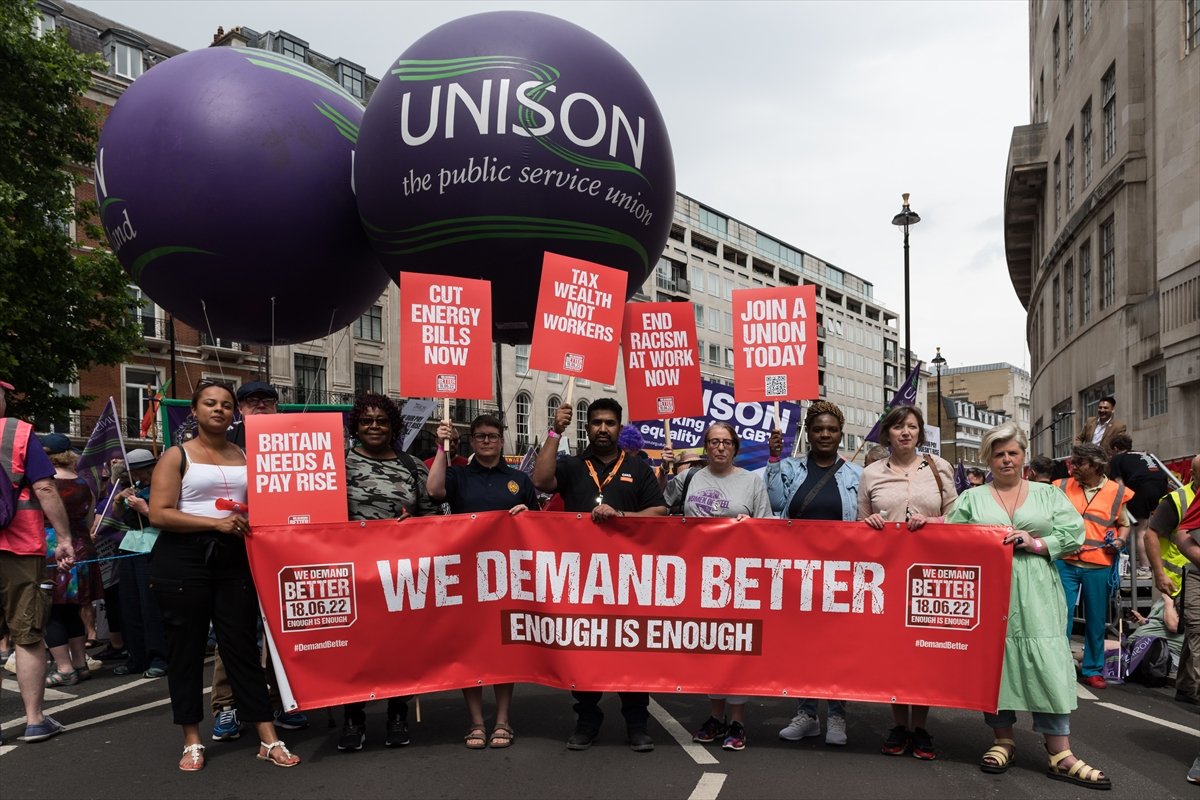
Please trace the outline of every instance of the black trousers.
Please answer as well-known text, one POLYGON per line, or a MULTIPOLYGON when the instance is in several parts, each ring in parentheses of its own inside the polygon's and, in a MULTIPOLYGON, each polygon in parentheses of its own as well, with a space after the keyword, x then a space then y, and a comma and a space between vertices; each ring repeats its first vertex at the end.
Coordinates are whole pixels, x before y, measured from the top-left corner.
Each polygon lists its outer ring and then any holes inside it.
POLYGON ((150 588, 150 554, 135 555, 123 550, 119 552, 124 557, 117 561, 121 590, 119 602, 122 608, 122 635, 129 654, 126 664, 132 672, 142 672, 154 665, 164 663, 167 655, 167 648, 158 604, 150 588))
POLYGON ((180 534, 163 531, 156 542, 151 562, 150 583, 158 603, 167 640, 168 681, 175 724, 197 724, 204 718, 203 671, 210 620, 214 629, 241 718, 250 723, 272 721, 273 714, 256 642, 258 603, 243 541, 231 535, 180 534))
MULTIPOLYGON (((602 696, 602 692, 573 691, 572 695, 576 701, 574 709, 578 717, 577 725, 598 731, 605 716, 598 706, 602 696)), ((647 728, 649 714, 648 710, 649 694, 645 692, 618 692, 622 702, 621 713, 625 719, 627 728, 647 728)))

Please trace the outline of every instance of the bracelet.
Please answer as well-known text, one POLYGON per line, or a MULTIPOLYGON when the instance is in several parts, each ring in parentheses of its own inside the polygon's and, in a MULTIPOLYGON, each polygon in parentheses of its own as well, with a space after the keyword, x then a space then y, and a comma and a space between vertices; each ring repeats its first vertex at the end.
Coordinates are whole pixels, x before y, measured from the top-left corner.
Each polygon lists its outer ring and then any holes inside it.
POLYGON ((561 434, 557 432, 552 428, 547 431, 547 438, 559 439, 561 438, 561 434))

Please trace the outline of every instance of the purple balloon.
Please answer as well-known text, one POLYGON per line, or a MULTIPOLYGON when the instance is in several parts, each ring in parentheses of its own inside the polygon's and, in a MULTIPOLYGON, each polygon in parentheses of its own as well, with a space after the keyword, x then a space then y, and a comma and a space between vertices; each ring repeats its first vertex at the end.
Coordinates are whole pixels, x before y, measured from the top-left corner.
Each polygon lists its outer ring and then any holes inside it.
POLYGON ((403 270, 492 280, 494 322, 498 341, 529 342, 544 250, 627 270, 631 296, 655 267, 671 226, 675 199, 674 163, 666 126, 648 88, 630 64, 606 42, 574 24, 540 13, 501 11, 465 17, 436 28, 408 48, 383 77, 364 113, 354 170, 358 206, 371 243, 394 279, 403 270))
POLYGON ((216 47, 180 54, 154 67, 136 80, 116 103, 101 132, 95 168, 101 222, 120 261, 151 299, 189 325, 218 337, 247 342, 286 344, 314 339, 350 324, 376 301, 388 282, 362 231, 351 185, 353 149, 363 111, 360 104, 328 76, 288 57, 259 49, 216 47))

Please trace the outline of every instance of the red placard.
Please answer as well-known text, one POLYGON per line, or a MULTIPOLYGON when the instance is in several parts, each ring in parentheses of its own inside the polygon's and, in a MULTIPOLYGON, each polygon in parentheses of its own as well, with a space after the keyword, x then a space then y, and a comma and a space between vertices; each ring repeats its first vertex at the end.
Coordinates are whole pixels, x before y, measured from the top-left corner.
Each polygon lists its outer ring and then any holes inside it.
POLYGON ((489 281, 416 273, 400 273, 400 393, 408 397, 451 397, 469 399, 493 399, 491 286, 489 281))
POLYGON ((582 260, 547 252, 544 258, 529 364, 534 369, 611 384, 615 378, 623 310, 628 273, 582 260))
POLYGON ((739 402, 758 401, 816 399, 819 392, 817 354, 815 286, 736 290, 732 292, 734 355, 734 392, 739 402))
POLYGON ((256 414, 245 417, 249 517, 252 525, 287 525, 343 522, 348 519, 346 496, 344 457, 345 441, 343 414, 334 412, 320 413, 256 414))
POLYGON ((694 308, 690 302, 670 303, 629 303, 625 306, 622 346, 627 395, 626 414, 632 420, 702 416, 704 412, 700 370, 697 360, 697 339, 694 308))
POLYGON ((1000 527, 929 523, 917 535, 894 523, 877 532, 862 523, 816 521, 631 518, 598 525, 584 515, 542 512, 482 514, 256 530, 250 541, 251 562, 285 696, 306 709, 352 701, 514 681, 591 690, 635 690, 896 702, 995 711, 1007 628, 1012 552, 1000 527), (797 636, 805 642, 805 657, 797 657, 797 636))

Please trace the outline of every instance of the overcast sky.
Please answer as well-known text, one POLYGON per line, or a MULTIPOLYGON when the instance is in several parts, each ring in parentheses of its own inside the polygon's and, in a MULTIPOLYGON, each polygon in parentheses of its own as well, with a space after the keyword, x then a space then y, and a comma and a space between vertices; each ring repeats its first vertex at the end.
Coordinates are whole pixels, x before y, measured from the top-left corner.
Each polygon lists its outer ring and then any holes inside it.
POLYGON ((1028 4, 1022 1, 842 2, 426 2, 155 0, 75 0, 79 4, 126 26, 191 50, 209 45, 218 26, 288 31, 325 56, 356 61, 378 78, 409 45, 434 27, 461 16, 496 9, 529 9, 555 14, 590 30, 619 50, 643 76, 663 112, 674 149, 677 190, 875 284, 875 300, 902 315, 904 302, 902 233, 890 224, 906 191, 923 221, 910 231, 913 348, 926 363, 940 345, 950 367, 1006 361, 1028 369, 1024 311, 1007 276, 1002 227, 1004 175, 1011 129, 1028 122, 1028 4))

